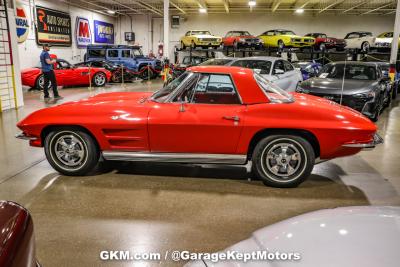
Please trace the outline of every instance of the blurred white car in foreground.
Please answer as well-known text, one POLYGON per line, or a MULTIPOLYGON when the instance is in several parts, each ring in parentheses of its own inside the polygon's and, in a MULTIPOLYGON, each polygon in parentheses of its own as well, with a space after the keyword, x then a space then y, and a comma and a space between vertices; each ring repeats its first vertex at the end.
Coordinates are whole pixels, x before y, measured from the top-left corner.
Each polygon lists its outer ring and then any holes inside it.
POLYGON ((222 252, 230 251, 249 252, 266 250, 269 252, 298 253, 302 256, 300 260, 284 261, 249 261, 245 263, 241 261, 221 261, 217 262, 207 261, 199 261, 189 262, 185 267, 210 267, 273 266, 284 267, 288 266, 315 267, 354 267, 358 266, 369 267, 400 267, 400 207, 380 207, 366 206, 364 207, 346 207, 321 210, 294 217, 255 231, 250 238, 240 242, 228 248, 222 252))

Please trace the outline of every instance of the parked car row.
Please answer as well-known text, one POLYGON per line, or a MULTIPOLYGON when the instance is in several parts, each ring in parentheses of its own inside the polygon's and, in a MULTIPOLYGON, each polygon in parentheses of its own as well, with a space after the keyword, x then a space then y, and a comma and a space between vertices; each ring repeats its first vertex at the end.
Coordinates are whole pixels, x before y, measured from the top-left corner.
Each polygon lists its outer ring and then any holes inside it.
MULTIPOLYGON (((386 62, 357 62, 353 61, 345 62, 333 62, 324 66, 316 62, 301 62, 293 63, 278 57, 215 58, 204 61, 206 58, 192 57, 191 65, 210 66, 234 66, 252 69, 270 82, 289 92, 297 91, 295 92, 310 94, 328 99, 343 105, 353 108, 369 118, 373 121, 377 121, 380 114, 390 104, 392 99, 396 98, 399 91, 398 81, 392 82, 389 77, 389 64, 386 62)), ((173 75, 175 78, 186 71, 186 67, 182 68, 177 68, 173 75)), ((187 63, 191 57, 187 57, 187 63)))
POLYGON ((308 33, 304 36, 296 35, 293 31, 284 29, 275 29, 266 31, 258 36, 254 36, 247 31, 235 30, 237 31, 230 31, 223 37, 212 35, 210 31, 200 30, 202 31, 194 30, 188 31, 180 40, 182 50, 190 47, 194 49, 198 47, 205 48, 211 47, 216 48, 221 46, 225 47, 242 48, 262 49, 264 47, 283 48, 287 47, 302 48, 308 47, 317 50, 335 49, 342 52, 345 49, 358 49, 366 52, 372 49, 376 49, 381 50, 390 48, 393 37, 393 32, 385 32, 374 38, 371 32, 363 31, 356 31, 348 33, 343 39, 333 37, 329 37, 326 33, 308 33))
MULTIPOLYGON (((118 46, 96 45, 88 46, 85 61, 76 64, 72 64, 63 59, 58 59, 54 66, 57 84, 61 86, 83 86, 91 84, 96 87, 103 86, 108 82, 133 81, 135 78, 146 79, 154 78, 159 75, 162 70, 163 66, 160 60, 143 56, 140 46, 132 46, 122 45, 118 46)), ((22 84, 36 89, 43 90, 44 84, 44 79, 40 66, 28 68, 21 71, 22 84)), ((54 54, 50 57, 57 58, 54 54)))

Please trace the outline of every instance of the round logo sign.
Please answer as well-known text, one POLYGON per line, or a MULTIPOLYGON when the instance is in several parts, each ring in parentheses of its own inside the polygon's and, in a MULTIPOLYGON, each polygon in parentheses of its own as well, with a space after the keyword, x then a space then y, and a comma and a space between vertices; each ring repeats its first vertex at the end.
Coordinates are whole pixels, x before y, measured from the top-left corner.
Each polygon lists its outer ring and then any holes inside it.
POLYGON ((25 11, 22 5, 17 5, 16 8, 16 25, 18 42, 21 43, 25 41, 27 39, 29 31, 29 25, 27 16, 25 11))

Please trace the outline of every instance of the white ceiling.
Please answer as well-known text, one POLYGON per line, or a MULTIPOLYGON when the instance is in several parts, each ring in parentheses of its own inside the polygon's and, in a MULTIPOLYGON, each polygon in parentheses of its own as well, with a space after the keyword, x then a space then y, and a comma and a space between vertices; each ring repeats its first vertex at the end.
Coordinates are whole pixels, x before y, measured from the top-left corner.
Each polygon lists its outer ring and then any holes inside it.
MULTIPOLYGON (((394 15, 396 6, 396 0, 324 0, 320 1, 316 0, 256 0, 256 6, 252 8, 249 7, 248 0, 170 0, 170 13, 185 14, 198 13, 200 7, 206 8, 208 13, 240 13, 245 12, 268 13, 293 13, 296 9, 300 8, 304 9, 304 15, 323 15, 327 14, 344 15, 394 15)), ((60 0, 66 2, 73 6, 81 7, 95 12, 104 13, 109 9, 116 11, 116 15, 129 14, 129 15, 138 14, 152 14, 156 16, 162 16, 163 10, 163 0, 60 0)))

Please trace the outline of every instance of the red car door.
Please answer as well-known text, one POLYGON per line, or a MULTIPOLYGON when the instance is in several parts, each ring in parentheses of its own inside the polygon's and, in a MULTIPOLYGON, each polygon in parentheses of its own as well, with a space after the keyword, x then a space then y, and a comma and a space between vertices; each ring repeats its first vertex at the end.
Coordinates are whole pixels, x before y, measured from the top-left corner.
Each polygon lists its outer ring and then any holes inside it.
POLYGON ((187 103, 179 103, 183 98, 178 96, 170 102, 161 103, 149 112, 149 131, 150 151, 156 152, 195 153, 224 154, 235 154, 242 129, 246 107, 240 103, 240 99, 233 85, 229 75, 213 74, 197 74, 201 76, 193 87, 187 91, 182 90, 182 94, 186 94, 187 103))

